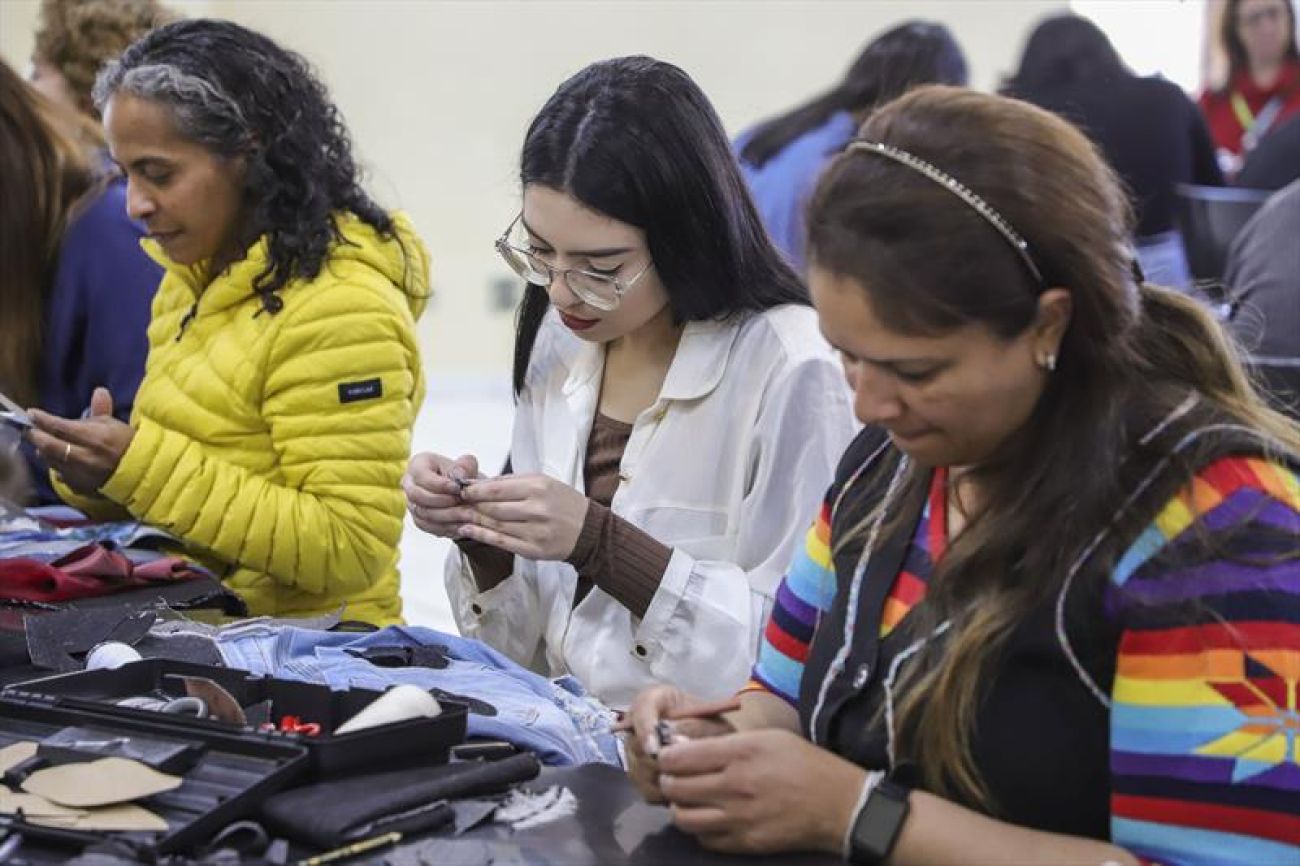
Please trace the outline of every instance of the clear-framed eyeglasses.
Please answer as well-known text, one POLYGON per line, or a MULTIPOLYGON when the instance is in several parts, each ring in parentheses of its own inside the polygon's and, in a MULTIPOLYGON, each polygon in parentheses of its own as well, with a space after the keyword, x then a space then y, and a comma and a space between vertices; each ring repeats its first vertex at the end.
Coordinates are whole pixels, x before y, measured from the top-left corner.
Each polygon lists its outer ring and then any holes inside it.
POLYGON ((515 217, 495 243, 496 251, 512 270, 529 283, 542 288, 548 288, 556 277, 563 277, 568 288, 574 295, 593 308, 604 311, 612 311, 620 305, 622 297, 654 265, 651 260, 634 275, 626 279, 575 268, 558 268, 545 261, 532 251, 511 243, 511 235, 522 217, 522 213, 515 217))

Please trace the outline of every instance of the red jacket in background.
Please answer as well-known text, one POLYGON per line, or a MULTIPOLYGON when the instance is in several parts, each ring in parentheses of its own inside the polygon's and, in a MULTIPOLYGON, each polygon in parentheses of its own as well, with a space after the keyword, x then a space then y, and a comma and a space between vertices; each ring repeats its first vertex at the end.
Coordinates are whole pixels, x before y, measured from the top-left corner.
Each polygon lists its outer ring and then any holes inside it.
POLYGON ((1282 110, 1269 128, 1275 128, 1290 115, 1300 113, 1300 61, 1288 60, 1281 73, 1270 88, 1264 89, 1258 87, 1247 71, 1238 72, 1224 89, 1217 91, 1204 91, 1199 100, 1199 105, 1206 118, 1216 149, 1240 156, 1243 150, 1242 139, 1247 127, 1243 125, 1233 104, 1232 94, 1239 93, 1245 101, 1251 116, 1256 116, 1273 97, 1281 95, 1284 100, 1282 110))

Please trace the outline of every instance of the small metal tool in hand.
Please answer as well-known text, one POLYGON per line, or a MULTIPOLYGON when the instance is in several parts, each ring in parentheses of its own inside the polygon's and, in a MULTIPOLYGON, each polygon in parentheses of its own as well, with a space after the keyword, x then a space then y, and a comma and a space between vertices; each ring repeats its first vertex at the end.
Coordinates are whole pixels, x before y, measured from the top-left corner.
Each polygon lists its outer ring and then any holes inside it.
POLYGON ((0 423, 5 423, 22 430, 30 429, 34 424, 24 409, 0 391, 0 423))

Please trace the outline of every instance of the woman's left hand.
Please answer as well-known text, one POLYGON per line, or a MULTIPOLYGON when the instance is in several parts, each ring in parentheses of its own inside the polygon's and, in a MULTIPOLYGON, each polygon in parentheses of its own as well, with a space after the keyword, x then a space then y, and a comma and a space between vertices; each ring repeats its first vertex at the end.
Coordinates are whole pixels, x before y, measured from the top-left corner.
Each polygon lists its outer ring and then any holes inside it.
POLYGON ((762 730, 676 743, 659 750, 659 788, 672 806, 674 821, 681 830, 698 837, 703 846, 720 851, 750 854, 810 850, 839 854, 867 775, 866 771, 786 730, 762 730))
POLYGON ((45 462, 56 469, 66 484, 75 492, 85 495, 94 495, 112 477, 134 436, 134 428, 112 416, 112 398, 107 389, 97 388, 92 396, 89 416, 81 420, 69 420, 35 409, 28 412, 35 427, 27 434, 45 462))
POLYGON ((509 475, 487 480, 471 482, 460 494, 462 501, 471 506, 475 515, 475 523, 461 527, 459 536, 499 548, 529 559, 545 561, 563 561, 573 552, 586 517, 589 499, 574 488, 546 475, 509 475))

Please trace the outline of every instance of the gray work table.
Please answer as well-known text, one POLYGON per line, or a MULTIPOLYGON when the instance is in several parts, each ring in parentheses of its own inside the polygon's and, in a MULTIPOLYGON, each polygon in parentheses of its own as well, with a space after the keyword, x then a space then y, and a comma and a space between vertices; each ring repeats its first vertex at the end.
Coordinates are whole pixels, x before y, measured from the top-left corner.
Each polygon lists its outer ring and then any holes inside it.
POLYGON ((559 784, 572 791, 579 805, 576 814, 519 832, 500 825, 489 825, 472 830, 455 839, 417 840, 350 862, 375 866, 455 866, 534 864, 538 866, 725 866, 729 864, 751 864, 755 866, 835 866, 843 861, 826 855, 789 854, 767 857, 737 857, 710 852, 671 825, 669 809, 645 803, 622 771, 602 764, 569 768, 548 768, 525 788, 540 789, 559 784))

